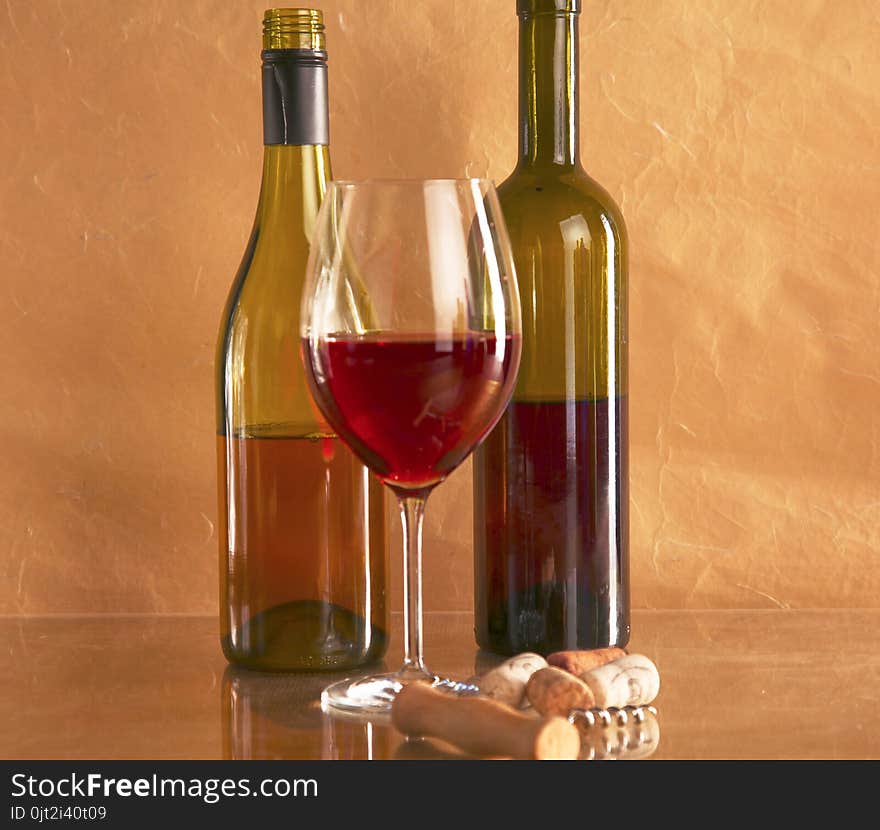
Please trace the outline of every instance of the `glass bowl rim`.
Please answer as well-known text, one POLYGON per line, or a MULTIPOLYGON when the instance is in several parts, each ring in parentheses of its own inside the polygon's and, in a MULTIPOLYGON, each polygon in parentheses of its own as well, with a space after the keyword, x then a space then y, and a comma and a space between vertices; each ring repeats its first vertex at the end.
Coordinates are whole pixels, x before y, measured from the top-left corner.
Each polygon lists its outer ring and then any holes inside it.
POLYGON ((464 185, 473 183, 495 185, 494 180, 488 177, 466 177, 456 178, 452 177, 438 178, 394 178, 379 177, 375 178, 355 179, 330 179, 327 183, 328 187, 352 188, 372 185, 409 186, 432 184, 453 184, 464 185))

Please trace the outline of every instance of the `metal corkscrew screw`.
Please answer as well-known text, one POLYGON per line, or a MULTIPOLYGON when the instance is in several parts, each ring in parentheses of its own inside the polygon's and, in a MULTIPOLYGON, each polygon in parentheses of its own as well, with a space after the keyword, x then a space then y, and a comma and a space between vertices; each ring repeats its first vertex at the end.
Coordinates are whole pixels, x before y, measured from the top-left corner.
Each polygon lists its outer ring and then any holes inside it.
POLYGON ((631 719, 636 723, 644 722, 648 714, 657 717, 657 710, 654 706, 648 705, 646 706, 628 706, 620 708, 614 707, 591 709, 574 709, 569 715, 568 720, 574 724, 581 720, 594 727, 597 723, 603 726, 610 726, 613 722, 620 726, 626 726, 631 719))

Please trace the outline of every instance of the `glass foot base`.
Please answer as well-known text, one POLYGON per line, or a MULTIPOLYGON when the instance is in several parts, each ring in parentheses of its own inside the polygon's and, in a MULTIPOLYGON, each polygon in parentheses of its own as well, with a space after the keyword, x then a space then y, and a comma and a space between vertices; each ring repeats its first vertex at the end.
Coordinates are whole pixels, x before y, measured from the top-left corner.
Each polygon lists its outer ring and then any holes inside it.
POLYGON ((354 679, 344 679, 324 688, 321 697, 321 707, 326 712, 338 712, 368 715, 373 714, 390 714, 393 699, 403 686, 415 682, 424 682, 434 686, 444 687, 458 693, 467 693, 477 688, 435 676, 426 670, 420 669, 404 669, 397 672, 354 679))

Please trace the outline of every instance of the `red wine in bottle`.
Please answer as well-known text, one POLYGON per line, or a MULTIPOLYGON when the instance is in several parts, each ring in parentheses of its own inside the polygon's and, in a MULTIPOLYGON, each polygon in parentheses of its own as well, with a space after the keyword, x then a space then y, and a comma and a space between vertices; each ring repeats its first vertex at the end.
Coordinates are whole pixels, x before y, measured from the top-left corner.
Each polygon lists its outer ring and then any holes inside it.
POLYGON ((578 150, 578 18, 581 0, 517 0, 520 35, 520 162, 498 191, 513 246, 523 314, 523 348, 517 387, 505 415, 474 456, 476 638, 481 648, 502 653, 625 645, 630 635, 628 538, 627 379, 627 239, 622 217, 612 198, 582 169, 578 150))

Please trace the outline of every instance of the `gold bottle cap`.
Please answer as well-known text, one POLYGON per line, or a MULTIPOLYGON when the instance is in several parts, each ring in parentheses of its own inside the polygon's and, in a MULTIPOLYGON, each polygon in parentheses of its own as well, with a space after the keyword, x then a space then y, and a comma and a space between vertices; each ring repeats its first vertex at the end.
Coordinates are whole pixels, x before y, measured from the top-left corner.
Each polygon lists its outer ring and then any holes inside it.
POLYGON ((325 50, 325 40, 323 14, 320 10, 300 8, 278 8, 265 10, 263 22, 263 49, 298 49, 325 50))

